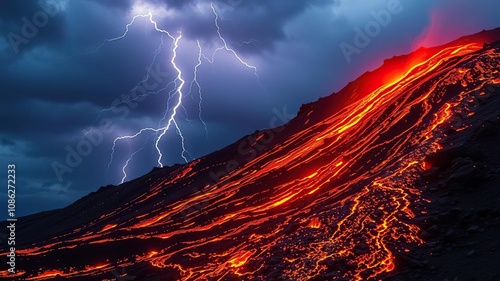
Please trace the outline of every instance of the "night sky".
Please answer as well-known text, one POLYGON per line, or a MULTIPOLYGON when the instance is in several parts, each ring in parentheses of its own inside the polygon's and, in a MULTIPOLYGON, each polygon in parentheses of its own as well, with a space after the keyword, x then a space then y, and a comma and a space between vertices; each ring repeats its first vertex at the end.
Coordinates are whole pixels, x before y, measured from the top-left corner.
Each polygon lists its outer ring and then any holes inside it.
MULTIPOLYGON (((170 82, 176 78, 177 72, 172 66, 172 40, 156 30, 146 17, 137 18, 125 37, 118 40, 104 41, 124 35, 125 28, 135 15, 151 13, 159 28, 169 31, 174 37, 183 34, 178 44, 176 62, 185 81, 183 107, 179 107, 175 120, 184 137, 185 157, 189 161, 219 149, 256 130, 280 124, 295 115, 301 104, 311 102, 340 89, 365 71, 375 69, 385 59, 412 51, 421 45, 432 46, 448 42, 461 36, 500 26, 500 1, 440 0, 385 0, 361 1, 319 0, 301 1, 279 0, 222 0, 212 2, 219 16, 220 32, 230 49, 234 50, 245 65, 231 51, 219 50, 212 59, 213 52, 224 45, 218 35, 210 2, 193 0, 119 1, 45 1, 43 5, 36 1, 9 0, 0 2, 0 86, 2 101, 0 105, 0 134, 1 176, 6 179, 8 163, 17 165, 17 214, 22 215, 63 207, 106 184, 119 184, 123 176, 122 167, 129 156, 134 154, 126 170, 129 180, 145 174, 157 165, 156 133, 147 132, 136 139, 117 141, 111 165, 110 158, 115 137, 134 134, 144 127, 156 128, 165 126, 164 113, 169 117, 176 102, 176 92, 169 93, 176 86, 170 82), (191 84, 199 54, 198 41, 204 56, 196 74, 202 93, 201 104, 197 84, 191 84), (130 92, 138 85, 148 93, 146 97, 130 102, 130 92), (81 148, 83 142, 92 144, 79 159, 67 156, 81 148), (368 37, 355 41, 359 29, 368 37)), ((173 126, 158 143, 163 154, 162 165, 183 163, 181 139, 173 126)), ((0 200, 7 202, 6 192, 2 192, 0 200)))

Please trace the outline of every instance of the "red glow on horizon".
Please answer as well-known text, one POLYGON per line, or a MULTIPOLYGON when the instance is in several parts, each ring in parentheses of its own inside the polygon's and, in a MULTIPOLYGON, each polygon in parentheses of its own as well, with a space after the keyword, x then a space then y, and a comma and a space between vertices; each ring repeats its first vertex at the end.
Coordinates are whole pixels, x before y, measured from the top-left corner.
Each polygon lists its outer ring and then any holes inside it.
POLYGON ((440 11, 436 10, 432 10, 429 15, 429 21, 426 27, 422 31, 418 37, 414 40, 412 46, 412 50, 417 50, 422 47, 427 48, 437 45, 440 40, 441 42, 443 35, 443 31, 440 25, 439 19, 441 18, 440 11))

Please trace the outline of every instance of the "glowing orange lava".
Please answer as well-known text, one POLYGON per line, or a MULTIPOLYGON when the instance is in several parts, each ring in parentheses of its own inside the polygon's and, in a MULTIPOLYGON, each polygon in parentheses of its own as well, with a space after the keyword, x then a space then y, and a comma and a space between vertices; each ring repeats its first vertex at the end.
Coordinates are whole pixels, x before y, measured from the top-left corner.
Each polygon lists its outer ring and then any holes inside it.
MULTIPOLYGON (((426 154, 443 148, 438 143, 460 103, 471 95, 473 91, 500 82, 500 73, 493 71, 500 63, 500 54, 494 50, 480 51, 484 46, 480 42, 444 47, 425 57, 420 55, 413 65, 392 72, 386 83, 356 101, 337 108, 319 110, 317 105, 297 117, 282 132, 285 137, 258 151, 258 147, 265 139, 262 134, 252 136, 252 141, 240 146, 249 149, 232 167, 227 155, 208 156, 185 165, 156 171, 139 180, 141 193, 126 204, 98 215, 91 221, 45 242, 19 249, 19 255, 31 261, 48 259, 62 250, 70 252, 81 249, 100 249, 100 261, 106 260, 106 265, 90 267, 83 266, 55 270, 39 269, 24 274, 24 280, 43 280, 58 275, 65 277, 97 275, 104 272, 111 278, 112 265, 132 264, 167 274, 179 280, 261 280, 276 271, 287 280, 307 280, 333 273, 344 280, 378 280, 385 274, 394 270, 396 251, 407 252, 410 245, 418 245, 423 242, 418 236, 419 229, 408 222, 415 217, 412 204, 420 200, 420 191, 412 186, 419 172, 432 168, 424 160, 426 154), (129 255, 116 258, 117 254, 107 249, 124 249, 129 255), (458 91, 453 93, 447 90, 452 86, 458 91), (333 113, 325 117, 326 110, 333 113)), ((132 182, 116 188, 116 194, 135 190, 132 182)))

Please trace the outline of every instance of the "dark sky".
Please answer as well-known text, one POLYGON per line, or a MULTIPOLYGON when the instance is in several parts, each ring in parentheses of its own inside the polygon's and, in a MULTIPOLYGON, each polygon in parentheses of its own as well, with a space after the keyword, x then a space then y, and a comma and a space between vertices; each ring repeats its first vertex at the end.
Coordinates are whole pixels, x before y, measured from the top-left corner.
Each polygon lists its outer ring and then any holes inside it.
MULTIPOLYGON (((7 163, 15 163, 17 168, 17 207, 19 215, 63 207, 103 185, 121 183, 123 165, 130 155, 134 155, 127 168, 128 180, 144 174, 157 164, 156 133, 147 132, 132 140, 121 140, 116 143, 114 158, 108 168, 114 138, 134 134, 144 127, 159 128, 167 123, 160 121, 166 112, 169 118, 178 95, 173 91, 171 102, 167 102, 177 71, 171 66, 173 40, 156 31, 147 18, 137 18, 125 37, 101 45, 105 40, 121 36, 134 15, 151 13, 159 28, 169 31, 174 36, 182 35, 178 45, 176 62, 186 83, 182 90, 184 97, 175 119, 184 137, 187 159, 191 160, 221 148, 258 129, 268 128, 277 111, 286 116, 296 113, 301 104, 311 102, 338 90, 364 72, 376 68, 387 58, 412 51, 421 45, 430 46, 448 42, 461 36, 500 26, 500 2, 496 0, 473 1, 469 0, 311 0, 307 1, 273 0, 222 0, 212 2, 219 15, 220 31, 229 48, 233 49, 246 64, 256 67, 258 79, 252 69, 242 64, 234 54, 226 50, 217 51, 212 64, 203 59, 196 76, 202 89, 201 115, 199 109, 200 99, 196 83, 188 95, 198 60, 198 41, 205 56, 210 59, 213 52, 223 45, 218 35, 210 2, 192 0, 116 1, 108 0, 54 1, 31 1, 5 0, 0 3, 0 85, 2 100, 0 104, 0 134, 1 176, 7 178, 7 163), (142 99, 127 103, 116 103, 125 100, 137 84, 153 93, 142 99), (355 42, 357 30, 370 33, 369 41, 355 42), (69 151, 79 150, 77 160, 69 151), (93 133, 83 136, 91 127, 93 133), (200 115, 207 128, 206 134, 200 115)), ((181 139, 173 126, 159 142, 163 165, 185 162, 181 155, 181 139)), ((6 192, 2 192, 0 199, 6 202, 6 192)))

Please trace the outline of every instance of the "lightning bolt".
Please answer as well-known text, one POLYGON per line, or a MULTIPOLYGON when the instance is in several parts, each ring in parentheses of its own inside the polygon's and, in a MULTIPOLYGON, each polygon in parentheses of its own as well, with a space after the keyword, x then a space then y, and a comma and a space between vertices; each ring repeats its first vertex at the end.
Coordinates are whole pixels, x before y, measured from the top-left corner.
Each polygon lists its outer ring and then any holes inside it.
POLYGON ((93 51, 91 52, 97 52, 108 43, 122 39, 126 37, 129 31, 130 26, 132 26, 135 22, 137 18, 141 18, 148 17, 151 19, 152 17, 151 13, 147 13, 149 14, 141 14, 134 16, 130 22, 125 26, 125 32, 120 36, 113 38, 104 40, 104 42, 100 45, 93 51))
POLYGON ((202 64, 202 56, 203 58, 202 48, 200 43, 198 39, 197 41, 198 51, 198 62, 194 69, 193 78, 190 85, 190 89, 188 95, 192 92, 193 86, 194 85, 196 85, 198 92, 199 101, 198 105, 199 119, 203 125, 205 130, 206 138, 207 140, 208 138, 208 131, 207 126, 202 117, 202 102, 203 104, 202 88, 198 80, 198 70, 199 68, 202 64))
MULTIPOLYGON (((175 117, 177 113, 178 108, 181 106, 182 102, 183 94, 182 89, 186 81, 182 77, 182 72, 180 68, 176 64, 175 60, 177 57, 177 52, 179 40, 182 38, 181 32, 177 38, 172 37, 168 32, 166 32, 174 41, 173 55, 171 61, 172 66, 178 72, 177 80, 180 81, 180 85, 178 86, 176 91, 178 94, 178 99, 176 104, 171 111, 173 112, 168 120, 166 127, 160 129, 161 133, 156 140, 155 146, 159 155, 157 160, 159 167, 163 167, 163 164, 161 162, 163 155, 160 148, 159 149, 159 144, 162 138, 166 133, 169 129, 172 123, 175 122, 175 117)), ((182 139, 184 139, 180 130, 177 125, 176 128, 178 129, 182 139)), ((155 26, 155 30, 156 28, 159 32, 156 22, 154 22, 155 26)), ((149 19, 153 22, 152 18, 149 19)))
POLYGON ((211 63, 213 64, 216 53, 222 50, 225 50, 229 52, 243 65, 253 70, 256 77, 260 85, 260 79, 258 73, 257 67, 254 66, 249 64, 242 59, 233 49, 228 46, 226 39, 222 36, 221 31, 219 24, 219 16, 216 10, 213 2, 212 1, 211 6, 212 11, 215 16, 214 23, 216 28, 217 34, 220 40, 223 44, 223 46, 216 49, 213 53, 211 59, 207 60, 211 63))
MULTIPOLYGON (((149 72, 156 61, 159 54, 164 47, 163 37, 166 36, 171 39, 172 44, 170 64, 177 74, 175 78, 164 87, 155 92, 149 92, 132 99, 124 100, 100 112, 96 120, 104 113, 115 108, 119 105, 142 98, 146 95, 157 94, 168 89, 173 84, 173 88, 168 94, 166 109, 162 119, 158 123, 157 127, 149 127, 143 128, 133 134, 116 137, 113 141, 109 162, 106 171, 110 169, 117 147, 118 142, 134 139, 146 133, 151 133, 154 137, 154 148, 158 156, 156 160, 158 167, 163 167, 162 161, 164 157, 160 144, 169 131, 174 130, 180 139, 182 151, 180 156, 187 162, 189 162, 188 157, 193 158, 186 149, 185 138, 177 120, 179 110, 183 108, 187 116, 187 112, 182 103, 184 97, 192 93, 194 86, 198 91, 198 116, 204 127, 207 139, 208 139, 208 131, 207 126, 202 117, 202 106, 203 100, 202 87, 198 80, 198 72, 204 59, 210 63, 214 62, 217 53, 224 50, 230 53, 244 66, 252 70, 260 85, 260 79, 256 67, 244 61, 228 44, 226 40, 223 36, 219 24, 219 16, 213 3, 210 4, 214 17, 214 22, 218 38, 222 42, 222 46, 217 48, 211 55, 211 60, 203 54, 202 47, 199 40, 197 40, 198 52, 197 63, 193 71, 193 79, 190 84, 189 91, 186 95, 183 90, 186 85, 183 72, 177 63, 179 44, 182 38, 182 33, 178 31, 178 35, 174 36, 168 31, 158 27, 158 23, 153 18, 152 13, 135 15, 125 27, 124 33, 117 37, 105 40, 94 52, 97 52, 107 44, 125 38, 128 34, 131 26, 136 22, 138 18, 146 18, 153 26, 155 30, 161 34, 161 41, 159 46, 156 50, 151 63, 147 69, 148 73, 130 92, 134 91, 142 84, 147 82, 150 77, 149 72)), ((147 141, 143 147, 129 155, 128 158, 122 167, 122 175, 121 184, 127 179, 127 169, 134 156, 141 152, 146 147, 147 141)))
MULTIPOLYGON (((144 94, 139 95, 134 98, 130 98, 124 99, 114 104, 110 107, 104 109, 99 112, 96 118, 88 131, 84 132, 82 138, 91 133, 97 123, 103 114, 112 110, 118 107, 118 106, 132 102, 148 96, 152 94, 156 95, 165 90, 170 86, 172 82, 165 87, 155 92, 150 91, 144 94)), ((146 69, 146 74, 145 78, 138 82, 136 86, 132 88, 129 92, 130 93, 137 90, 142 84, 147 82, 150 78, 150 73, 152 68, 155 63, 158 56, 164 47, 164 43, 163 39, 164 35, 162 34, 160 38, 160 44, 156 50, 155 50, 153 58, 150 65, 146 69)), ((136 18, 141 17, 146 15, 136 15, 128 25, 127 23, 126 31, 123 35, 115 38, 105 40, 94 52, 99 51, 107 42, 111 42, 125 37, 128 32, 130 26, 135 22, 136 18)))
POLYGON ((122 172, 123 176, 120 183, 122 184, 126 180, 127 176, 126 170, 130 162, 133 158, 134 156, 140 152, 145 149, 147 142, 148 141, 146 141, 143 146, 143 147, 131 154, 127 160, 122 168, 122 172))
MULTIPOLYGON (((175 125, 176 131, 176 132, 179 136, 181 140, 181 147, 182 149, 181 156, 185 161, 186 163, 189 162, 185 155, 185 154, 189 154, 185 147, 185 140, 183 135, 179 127, 177 122, 176 122, 174 118, 173 124, 175 125)), ((193 158, 192 156, 189 157, 193 158)))
POLYGON ((245 41, 240 42, 242 43, 237 43, 233 42, 233 44, 235 44, 241 47, 244 45, 251 45, 249 44, 256 45, 254 44, 260 41, 257 40, 252 38, 252 39, 245 41))
MULTIPOLYGON (((186 162, 188 162, 185 154, 184 137, 175 119, 178 109, 182 105, 183 89, 185 82, 182 71, 176 63, 177 53, 179 46, 179 42, 182 37, 182 32, 176 37, 166 30, 159 28, 157 22, 154 20, 151 11, 146 15, 137 15, 132 18, 131 22, 126 25, 125 32, 120 36, 110 39, 105 40, 96 50, 97 51, 105 45, 106 43, 118 40, 123 38, 128 34, 130 26, 133 25, 137 18, 142 17, 148 18, 150 23, 153 24, 156 31, 168 36, 173 41, 172 56, 170 63, 177 73, 177 76, 174 81, 175 87, 175 94, 177 94, 177 101, 171 110, 171 113, 165 126, 157 128, 143 128, 133 135, 121 136, 114 139, 110 159, 107 169, 108 171, 113 160, 117 141, 124 140, 133 139, 139 136, 145 132, 150 132, 159 133, 154 144, 158 154, 157 162, 159 167, 164 167, 161 161, 163 157, 163 153, 159 146, 162 139, 172 126, 172 123, 175 123, 176 132, 181 136, 183 151, 181 155, 186 162)), ((122 182, 126 179, 126 173, 125 171, 132 157, 131 155, 122 168, 123 175, 122 182)), ((157 51, 153 60, 153 64, 159 52, 157 51)), ((138 84, 148 81, 145 79, 138 84)), ((141 150, 138 150, 132 154, 134 155, 141 150)), ((163 39, 162 41, 161 47, 163 44, 163 39)), ((149 75, 145 78, 149 78, 149 75)), ((168 113, 168 108, 166 114, 168 113)))

